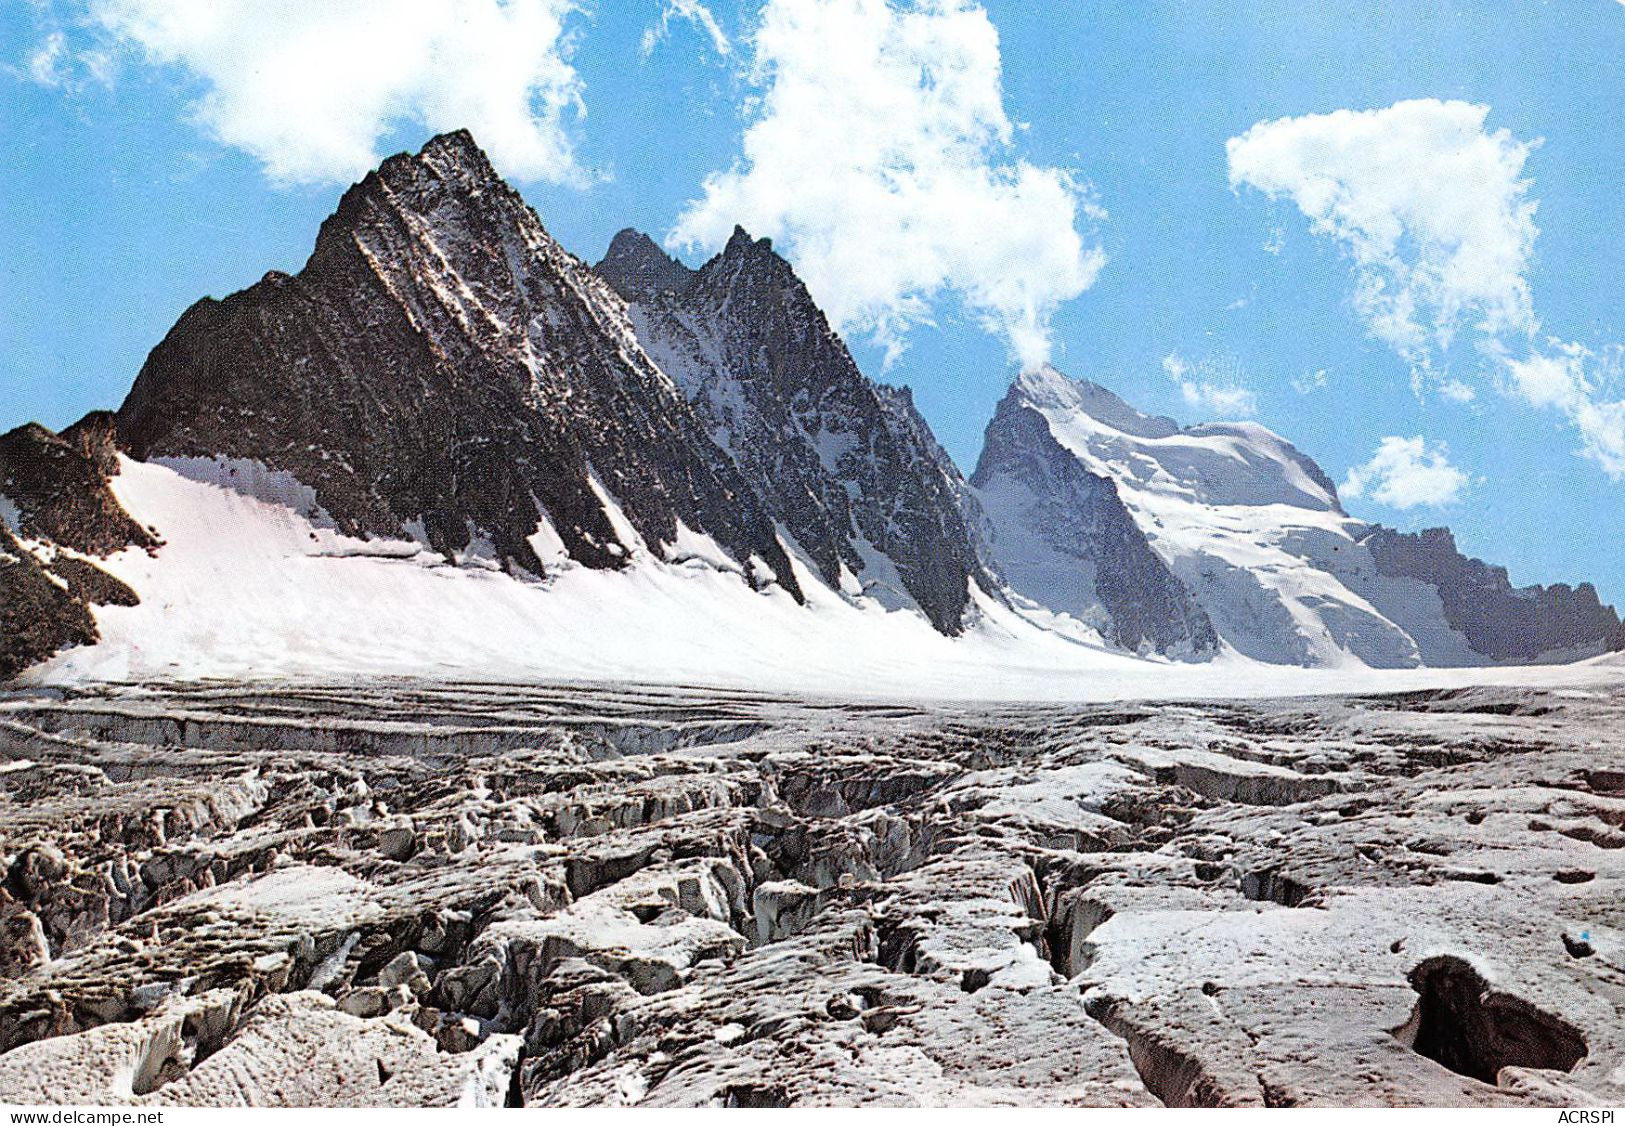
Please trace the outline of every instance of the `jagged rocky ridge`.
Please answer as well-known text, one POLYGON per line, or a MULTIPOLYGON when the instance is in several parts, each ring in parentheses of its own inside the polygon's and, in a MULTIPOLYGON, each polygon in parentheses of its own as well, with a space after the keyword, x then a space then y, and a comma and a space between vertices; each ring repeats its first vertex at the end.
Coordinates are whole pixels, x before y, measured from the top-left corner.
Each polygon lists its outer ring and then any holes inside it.
MULTIPOLYGON (((905 391, 868 381, 784 259, 742 230, 704 267, 690 270, 633 230, 620 233, 595 271, 562 250, 463 132, 390 160, 345 194, 300 275, 272 274, 241 294, 195 304, 153 352, 118 414, 91 414, 59 436, 32 425, 0 438, 0 676, 9 677, 62 649, 97 641, 97 605, 131 606, 139 593, 92 562, 132 548, 160 552, 158 533, 124 511, 114 493, 120 450, 180 474, 296 507, 319 558, 359 553, 356 543, 316 544, 325 531, 388 540, 378 559, 410 559, 417 543, 462 566, 503 568, 522 581, 574 565, 618 569, 641 556, 724 572, 804 600, 803 581, 818 580, 846 596, 914 609, 950 637, 977 622, 977 602, 1071 637, 1070 617, 1127 651, 1201 661, 1224 648, 1279 664, 1456 665, 1574 659, 1625 645, 1618 619, 1589 586, 1513 589, 1503 572, 1458 555, 1446 532, 1408 537, 1350 519, 1320 467, 1280 438, 1251 423, 1187 427, 1139 413, 1107 390, 1045 369, 1020 375, 992 421, 972 485, 960 477, 905 391)), ((388 615, 388 582, 366 591, 388 615)))
POLYGON ((272 274, 242 293, 193 305, 149 358, 117 416, 120 438, 136 458, 242 458, 288 474, 313 490, 322 509, 346 531, 399 535, 410 528, 447 556, 488 545, 497 558, 537 576, 546 570, 533 541, 543 519, 571 559, 590 567, 623 567, 639 544, 663 555, 684 539, 680 528, 711 537, 759 583, 774 582, 799 595, 795 576, 769 518, 729 460, 706 438, 685 400, 637 344, 620 300, 605 283, 555 242, 518 194, 499 178, 466 131, 434 138, 419 154, 394 156, 345 194, 300 275, 272 274))
POLYGON ((1496 661, 1533 662, 1549 655, 1589 655, 1600 644, 1613 651, 1625 647, 1616 610, 1601 603, 1592 584, 1513 587, 1506 570, 1460 554, 1449 528, 1434 528, 1408 535, 1377 525, 1362 540, 1382 574, 1419 580, 1437 589, 1448 625, 1465 636, 1476 652, 1496 661))
POLYGON ((831 587, 860 590, 890 604, 916 604, 943 633, 957 634, 964 626, 971 584, 998 589, 978 551, 964 511, 964 483, 915 410, 908 392, 879 386, 866 378, 792 269, 766 239, 756 240, 737 227, 723 251, 696 271, 665 255, 645 234, 627 229, 618 234, 597 269, 628 302, 639 341, 690 398, 712 435, 831 587))
POLYGON ((1119 704, 1081 708, 885 707, 684 692, 400 686, 251 690, 217 686, 0 697, 0 1095, 11 1105, 781 1105, 1586 1106, 1617 1100, 1625 955, 1618 891, 1625 878, 1625 760, 1612 734, 1625 706, 1617 691, 1584 694, 1491 690, 1235 705, 1119 704))

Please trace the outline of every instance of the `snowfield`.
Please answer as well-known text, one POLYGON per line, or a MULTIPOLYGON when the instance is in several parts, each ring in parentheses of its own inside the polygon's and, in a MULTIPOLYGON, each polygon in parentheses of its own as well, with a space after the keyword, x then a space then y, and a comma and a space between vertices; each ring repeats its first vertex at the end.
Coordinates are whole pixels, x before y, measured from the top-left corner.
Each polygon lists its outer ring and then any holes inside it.
MULTIPOLYGON (((1186 665, 1132 657, 1104 646, 1088 628, 1028 606, 1019 613, 979 593, 974 626, 958 639, 941 635, 915 610, 888 610, 873 599, 832 592, 796 561, 807 607, 775 587, 754 592, 708 538, 688 531, 658 555, 639 545, 625 572, 597 571, 565 563, 541 581, 506 575, 473 551, 453 565, 410 539, 364 540, 344 535, 289 481, 246 467, 207 462, 145 463, 124 459, 111 487, 128 512, 165 539, 155 555, 131 549, 108 559, 105 568, 142 593, 139 607, 97 607, 101 644, 70 650, 25 675, 24 684, 42 685, 134 681, 413 678, 429 680, 606 681, 745 687, 772 692, 945 699, 1080 700, 1132 697, 1243 697, 1493 684, 1581 686, 1617 678, 1612 662, 1566 667, 1442 670, 1304 669, 1262 664, 1232 650, 1207 665, 1186 665)), ((1170 537, 1176 501, 1159 507, 1170 537)))

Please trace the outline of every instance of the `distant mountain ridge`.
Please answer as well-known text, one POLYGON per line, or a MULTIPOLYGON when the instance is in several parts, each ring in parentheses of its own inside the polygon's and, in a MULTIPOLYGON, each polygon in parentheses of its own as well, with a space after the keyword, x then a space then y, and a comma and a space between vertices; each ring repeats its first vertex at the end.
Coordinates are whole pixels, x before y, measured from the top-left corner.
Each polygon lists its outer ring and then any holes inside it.
MULTIPOLYGON (((278 656, 268 671, 286 673, 348 640, 323 632, 429 614, 411 630, 433 668, 436 630, 478 621, 473 644, 535 628, 589 636, 614 599, 647 600, 614 611, 662 652, 671 621, 777 621, 756 659, 842 664, 840 649, 803 654, 805 637, 916 637, 955 638, 1012 665, 1118 654, 1197 663, 1228 655, 1286 665, 1404 667, 1573 659, 1624 645, 1618 618, 1589 585, 1513 588, 1504 571, 1461 556, 1445 530, 1406 535, 1348 517, 1327 474, 1293 445, 1255 423, 1179 424, 1138 411, 1109 390, 1044 368, 1019 374, 988 425, 983 453, 968 481, 942 450, 907 392, 866 378, 787 261, 741 229, 699 269, 683 265, 638 231, 621 231, 595 268, 565 251, 463 131, 392 158, 344 194, 299 275, 274 274, 232 297, 198 301, 153 350, 117 414, 99 411, 59 435, 33 425, 0 437, 0 679, 113 634, 124 655, 77 665, 111 676, 184 675, 189 653, 228 643, 278 656), (246 567, 265 582, 231 587, 253 610, 216 594, 222 569, 246 567), (550 608, 559 576, 606 575, 577 582, 564 618, 550 608), (143 645, 142 630, 173 628, 164 645, 143 645)), ((544 675, 575 675, 554 656, 544 675)))
POLYGON ((1438 527, 1407 535, 1378 525, 1362 540, 1382 574, 1416 579, 1438 590, 1448 624, 1467 638, 1474 651, 1496 661, 1536 662, 1552 654, 1579 655, 1568 651, 1578 647, 1584 655, 1600 640, 1610 650, 1625 647, 1618 616, 1600 601, 1592 584, 1513 587, 1506 570, 1460 554, 1449 528, 1438 527))
MULTIPOLYGON (((1374 667, 1450 666, 1573 659, 1620 647, 1619 619, 1587 586, 1513 588, 1503 572, 1460 556, 1447 532, 1410 537, 1348 517, 1327 474, 1301 451, 1257 423, 1218 423, 1181 427, 1169 419, 1143 414, 1104 388, 1046 368, 1019 376, 999 413, 1025 412, 1043 421, 1028 449, 1053 442, 1090 475, 1110 482, 1148 544, 1206 612, 1223 643, 1245 656, 1276 664, 1335 665, 1353 661, 1374 667)), ((984 504, 1003 513, 1006 540, 1027 541, 1059 525, 1041 504, 1023 527, 984 494, 984 504)), ((994 476, 980 467, 972 482, 986 489, 994 476)), ((1022 570, 1004 569, 1019 586, 1022 570)), ((1052 509, 1058 502, 1053 494, 1041 498, 1052 509)))

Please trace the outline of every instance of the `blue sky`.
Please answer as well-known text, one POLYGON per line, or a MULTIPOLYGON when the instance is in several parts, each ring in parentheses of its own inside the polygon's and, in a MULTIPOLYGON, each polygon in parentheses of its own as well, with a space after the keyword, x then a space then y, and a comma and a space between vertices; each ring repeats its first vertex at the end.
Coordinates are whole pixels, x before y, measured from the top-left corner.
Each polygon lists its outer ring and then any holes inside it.
POLYGON ((1351 489, 1351 512, 1405 528, 1449 523, 1466 551, 1509 566, 1516 582, 1592 579, 1606 598, 1625 604, 1625 570, 1610 527, 1625 495, 1625 392, 1616 386, 1625 334, 1625 221, 1619 201, 1625 170, 1625 5, 1616 0, 1501 3, 1079 3, 947 0, 639 0, 573 5, 561 0, 471 0, 451 27, 441 5, 320 4, 0 0, 0 124, 9 154, 0 177, 0 354, 5 355, 0 427, 36 418, 55 428, 121 399, 147 351, 191 302, 300 265, 344 185, 374 155, 416 146, 438 129, 467 123, 567 247, 594 261, 622 225, 646 229, 697 262, 735 220, 773 235, 840 319, 866 372, 908 386, 941 439, 967 472, 1017 360, 1042 358, 1184 422, 1246 414, 1290 438, 1351 489))

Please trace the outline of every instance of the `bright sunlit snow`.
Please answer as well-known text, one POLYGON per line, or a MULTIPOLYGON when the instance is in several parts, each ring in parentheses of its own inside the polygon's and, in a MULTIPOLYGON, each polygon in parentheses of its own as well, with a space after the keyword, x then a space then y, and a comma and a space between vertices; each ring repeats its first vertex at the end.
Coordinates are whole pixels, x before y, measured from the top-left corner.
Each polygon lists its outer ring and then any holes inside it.
POLYGON ((1263 666, 1234 654, 1200 667, 1141 660, 1046 630, 981 595, 977 622, 962 638, 944 638, 913 610, 888 611, 868 598, 850 602, 797 566, 810 605, 803 607, 776 587, 755 592, 736 575, 710 566, 700 536, 685 532, 682 563, 664 563, 643 555, 624 573, 565 566, 538 583, 481 567, 456 567, 411 541, 359 540, 319 525, 285 505, 181 474, 169 467, 125 460, 112 488, 138 521, 158 528, 165 542, 155 557, 130 549, 107 561, 108 569, 143 592, 141 606, 96 608, 102 643, 68 651, 26 675, 29 683, 222 678, 350 679, 371 677, 633 681, 719 685, 766 691, 876 696, 999 699, 1090 699, 1142 696, 1251 696, 1496 682, 1584 684, 1613 674, 1597 667, 1383 671, 1347 668, 1333 672, 1263 666))

